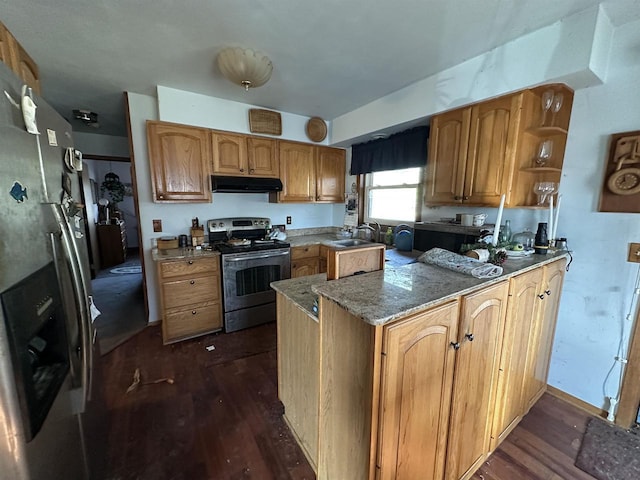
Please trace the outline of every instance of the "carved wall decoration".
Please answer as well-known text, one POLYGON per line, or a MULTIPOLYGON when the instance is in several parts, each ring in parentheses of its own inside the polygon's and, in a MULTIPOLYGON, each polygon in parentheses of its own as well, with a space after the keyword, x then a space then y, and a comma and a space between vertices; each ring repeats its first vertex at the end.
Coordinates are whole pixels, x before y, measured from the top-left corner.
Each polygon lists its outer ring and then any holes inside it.
POLYGON ((631 131, 611 135, 609 151, 600 200, 599 211, 606 212, 619 212, 640 213, 640 131, 631 131))

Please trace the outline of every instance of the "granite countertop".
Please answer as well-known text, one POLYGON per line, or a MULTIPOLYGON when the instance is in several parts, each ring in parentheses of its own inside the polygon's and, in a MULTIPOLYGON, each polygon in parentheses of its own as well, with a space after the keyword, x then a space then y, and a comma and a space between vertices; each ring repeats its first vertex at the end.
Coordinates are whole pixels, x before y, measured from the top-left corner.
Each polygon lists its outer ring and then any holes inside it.
POLYGON ((503 266, 505 271, 501 276, 490 279, 481 279, 428 264, 416 263, 400 266, 391 266, 387 263, 385 270, 328 281, 321 275, 278 281, 270 285, 309 313, 315 296, 320 295, 335 302, 353 315, 372 325, 383 325, 394 320, 466 294, 553 261, 567 254, 560 253, 555 255, 534 255, 530 257, 516 260, 510 258, 503 266))
POLYGON ((297 247, 321 244, 331 241, 337 240, 335 233, 319 233, 321 234, 300 235, 287 237, 287 241, 292 248, 297 247))
POLYGON ((221 255, 218 251, 206 250, 197 250, 191 247, 186 248, 166 249, 165 250, 153 249, 152 252, 152 259, 155 261, 162 261, 179 259, 190 258, 195 258, 217 256, 221 255))

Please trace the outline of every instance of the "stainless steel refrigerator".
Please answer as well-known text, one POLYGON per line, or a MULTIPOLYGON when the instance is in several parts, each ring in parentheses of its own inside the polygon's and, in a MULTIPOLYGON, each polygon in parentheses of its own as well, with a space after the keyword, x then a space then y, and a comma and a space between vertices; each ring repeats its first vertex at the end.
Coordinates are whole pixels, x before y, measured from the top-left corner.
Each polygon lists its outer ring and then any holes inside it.
POLYGON ((100 460, 106 457, 105 419, 100 379, 95 377, 97 361, 95 336, 90 313, 90 281, 79 170, 81 164, 75 159, 70 126, 46 101, 23 89, 23 83, 0 61, 0 424, 0 477, 20 480, 100 478, 100 460), (24 111, 34 109, 38 134, 28 133, 23 115, 24 111))

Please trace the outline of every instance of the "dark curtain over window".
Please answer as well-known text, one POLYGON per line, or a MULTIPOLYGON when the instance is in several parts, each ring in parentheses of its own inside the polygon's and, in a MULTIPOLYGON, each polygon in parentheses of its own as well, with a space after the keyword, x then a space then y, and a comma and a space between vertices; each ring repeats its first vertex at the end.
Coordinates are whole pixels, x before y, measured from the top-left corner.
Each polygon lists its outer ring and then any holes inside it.
POLYGON ((426 166, 427 146, 429 131, 429 126, 420 126, 392 135, 388 138, 352 145, 352 156, 350 173, 354 175, 380 171, 401 169, 426 166))

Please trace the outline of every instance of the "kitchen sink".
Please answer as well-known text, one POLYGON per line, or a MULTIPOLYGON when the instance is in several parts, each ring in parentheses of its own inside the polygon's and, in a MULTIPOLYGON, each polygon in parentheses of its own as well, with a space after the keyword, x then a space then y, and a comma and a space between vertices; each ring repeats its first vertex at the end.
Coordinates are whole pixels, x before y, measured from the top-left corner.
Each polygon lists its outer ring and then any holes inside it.
POLYGON ((330 246, 335 247, 340 247, 345 248, 365 246, 374 244, 375 243, 370 241, 359 239, 346 239, 342 240, 338 240, 327 242, 330 246))

